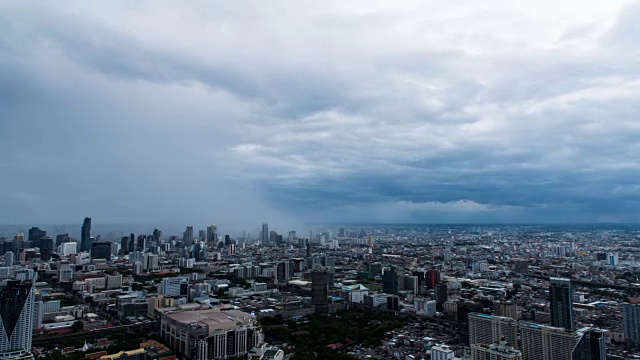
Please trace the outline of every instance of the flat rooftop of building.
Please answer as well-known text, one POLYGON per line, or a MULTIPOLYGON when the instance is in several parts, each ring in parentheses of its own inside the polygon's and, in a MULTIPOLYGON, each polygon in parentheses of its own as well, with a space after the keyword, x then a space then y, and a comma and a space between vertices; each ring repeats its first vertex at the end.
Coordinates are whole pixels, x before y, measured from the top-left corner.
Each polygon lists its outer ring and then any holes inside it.
POLYGON ((167 317, 180 323, 187 324, 195 324, 199 323, 208 325, 210 331, 218 329, 232 329, 236 327, 238 323, 248 323, 253 316, 248 313, 236 310, 220 311, 220 309, 212 308, 214 309, 186 311, 178 311, 166 314, 167 317))

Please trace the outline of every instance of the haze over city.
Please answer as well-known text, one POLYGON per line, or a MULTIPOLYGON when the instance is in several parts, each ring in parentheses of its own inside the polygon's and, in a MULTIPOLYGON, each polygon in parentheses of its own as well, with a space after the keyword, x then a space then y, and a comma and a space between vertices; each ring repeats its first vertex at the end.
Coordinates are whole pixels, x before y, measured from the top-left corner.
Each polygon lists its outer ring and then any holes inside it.
POLYGON ((640 2, 615 0, 603 2, 565 1, 510 2, 356 1, 290 2, 160 2, 71 2, 37 3, 7 0, 0 3, 0 176, 0 222, 6 224, 74 224, 89 214, 96 224, 141 223, 206 224, 212 221, 239 229, 265 221, 286 226, 323 222, 504 223, 575 222, 579 223, 638 222, 640 208, 638 138, 640 2))

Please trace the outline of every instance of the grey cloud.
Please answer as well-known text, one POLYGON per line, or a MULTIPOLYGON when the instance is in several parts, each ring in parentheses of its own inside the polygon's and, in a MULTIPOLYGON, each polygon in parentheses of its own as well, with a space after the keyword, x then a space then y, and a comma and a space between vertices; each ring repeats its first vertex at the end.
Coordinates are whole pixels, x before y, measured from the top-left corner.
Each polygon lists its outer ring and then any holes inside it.
MULTIPOLYGON (((327 3, 306 9, 284 2, 268 7, 256 2, 250 10, 219 2, 196 11, 174 10, 192 23, 168 24, 178 35, 165 39, 131 23, 138 16, 154 25, 144 4, 124 12, 105 6, 104 20, 90 11, 39 10, 20 4, 4 7, 0 27, 7 36, 0 39, 0 62, 12 71, 0 71, 1 151, 10 154, 0 165, 10 175, 0 181, 5 199, 18 211, 8 219, 47 218, 80 218, 87 208, 108 219, 211 218, 266 220, 271 216, 282 221, 346 220, 441 221, 629 221, 640 204, 633 187, 638 174, 638 67, 615 43, 634 45, 630 19, 638 3, 626 7, 610 30, 601 35, 589 27, 601 19, 573 25, 556 24, 565 36, 560 39, 527 33, 520 38, 504 33, 506 12, 473 9, 452 17, 418 7, 360 13, 327 3), (30 202, 9 194, 34 194, 42 206, 30 207, 30 202)), ((533 28, 543 23, 524 17, 517 29, 533 28)), ((171 18, 171 9, 159 8, 157 19, 171 18)))

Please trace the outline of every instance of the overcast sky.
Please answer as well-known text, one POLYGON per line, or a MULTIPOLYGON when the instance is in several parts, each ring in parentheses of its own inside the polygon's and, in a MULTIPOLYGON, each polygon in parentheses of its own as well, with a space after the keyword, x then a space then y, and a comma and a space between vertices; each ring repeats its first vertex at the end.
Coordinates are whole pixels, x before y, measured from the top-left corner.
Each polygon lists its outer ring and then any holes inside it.
POLYGON ((80 223, 85 215, 100 223, 163 222, 181 223, 254 224, 264 221, 283 225, 319 222, 640 222, 640 2, 615 0, 461 1, 255 1, 104 1, 70 2, 0 1, 0 223, 80 223))

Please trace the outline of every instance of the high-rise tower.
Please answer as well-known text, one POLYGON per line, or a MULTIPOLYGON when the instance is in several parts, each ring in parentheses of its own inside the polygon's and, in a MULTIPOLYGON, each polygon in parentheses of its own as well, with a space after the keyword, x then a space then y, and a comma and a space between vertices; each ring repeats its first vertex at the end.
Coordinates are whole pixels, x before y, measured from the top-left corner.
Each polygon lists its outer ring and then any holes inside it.
POLYGON ((5 287, 0 288, 0 320, 2 324, 0 327, 0 359, 5 360, 22 360, 33 359, 33 355, 30 353, 32 342, 33 315, 35 298, 34 281, 30 280, 18 281, 20 280, 8 280, 5 287))
POLYGON ((551 310, 551 316, 552 326, 558 327, 562 327, 569 330, 573 330, 574 327, 573 322, 573 303, 571 285, 570 279, 562 278, 551 278, 550 281, 550 288, 549 288, 551 300, 550 304, 551 310))
POLYGON ((626 343, 628 347, 636 350, 640 349, 640 304, 636 304, 624 303, 622 306, 623 320, 623 324, 625 339, 626 343))
POLYGON ((518 325, 517 321, 509 317, 495 316, 479 313, 470 313, 468 318, 469 324, 469 335, 470 345, 481 344, 490 345, 504 340, 507 345, 517 348, 517 333, 518 325))
POLYGON ((81 231, 81 251, 84 251, 89 252, 91 249, 91 239, 90 235, 91 231, 91 218, 87 216, 84 220, 81 231))
POLYGON ((268 224, 267 222, 263 222, 262 226, 261 237, 261 244, 267 244, 269 239, 269 231, 268 224))
POLYGON ((327 271, 323 270, 314 270, 311 272, 312 290, 312 303, 316 309, 316 313, 328 313, 328 275, 327 271))

